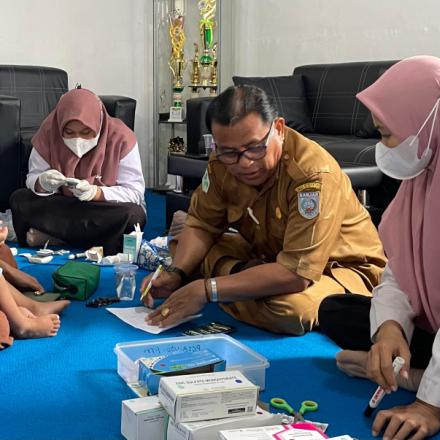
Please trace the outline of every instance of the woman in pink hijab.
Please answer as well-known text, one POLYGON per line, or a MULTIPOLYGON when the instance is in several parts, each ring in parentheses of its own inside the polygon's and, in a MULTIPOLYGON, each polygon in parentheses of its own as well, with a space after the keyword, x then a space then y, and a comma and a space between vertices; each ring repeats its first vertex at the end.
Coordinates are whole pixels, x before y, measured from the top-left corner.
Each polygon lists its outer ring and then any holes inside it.
POLYGON ((426 56, 419 56, 406 59, 394 65, 372 85, 356 96, 371 111, 375 124, 381 135, 381 140, 376 147, 376 162, 384 174, 402 181, 398 192, 383 216, 379 231, 389 261, 382 276, 381 284, 374 289, 370 307, 369 300, 354 295, 345 297, 333 296, 322 304, 319 316, 321 329, 342 347, 351 349, 338 353, 337 362, 340 369, 352 376, 368 377, 379 384, 387 392, 395 391, 398 385, 417 392, 414 403, 378 412, 372 427, 373 436, 383 431, 383 438, 408 439, 421 439, 440 431, 440 235, 439 231, 440 211, 440 110, 440 58, 426 56), (393 372, 392 362, 397 355, 405 359, 405 365, 396 378, 393 372), (355 321, 357 326, 352 329, 349 324, 355 321))
POLYGON ((145 186, 136 136, 121 120, 109 116, 99 97, 89 90, 79 88, 70 91, 63 95, 55 108, 44 121, 32 140, 33 147, 29 161, 29 171, 26 182, 28 189, 16 191, 11 198, 14 226, 20 245, 42 245, 49 237, 53 245, 57 240, 76 247, 87 248, 96 245, 103 245, 105 254, 115 254, 122 249, 122 234, 131 232, 137 222, 143 227, 146 221, 144 194, 145 186))

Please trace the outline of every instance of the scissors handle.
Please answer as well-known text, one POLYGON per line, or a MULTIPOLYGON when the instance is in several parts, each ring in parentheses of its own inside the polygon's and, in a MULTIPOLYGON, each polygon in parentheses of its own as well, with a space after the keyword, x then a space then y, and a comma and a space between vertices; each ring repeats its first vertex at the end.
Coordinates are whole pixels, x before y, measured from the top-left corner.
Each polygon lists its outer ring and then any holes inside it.
POLYGON ((272 398, 270 401, 270 405, 275 408, 283 410, 289 413, 290 414, 294 414, 294 410, 293 409, 287 402, 287 401, 281 398, 272 398))
POLYGON ((307 412, 311 412, 319 410, 318 409, 318 403, 314 401, 308 400, 302 402, 299 411, 300 414, 303 415, 307 412))

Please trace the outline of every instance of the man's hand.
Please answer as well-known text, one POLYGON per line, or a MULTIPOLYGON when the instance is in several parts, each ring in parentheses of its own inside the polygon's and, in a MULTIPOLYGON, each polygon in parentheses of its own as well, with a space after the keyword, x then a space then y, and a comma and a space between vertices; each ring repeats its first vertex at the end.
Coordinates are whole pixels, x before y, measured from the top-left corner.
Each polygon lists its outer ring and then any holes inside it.
POLYGON ((406 361, 400 372, 401 376, 407 379, 410 366, 411 353, 408 344, 398 323, 394 321, 387 321, 382 324, 377 333, 376 342, 371 348, 368 354, 367 367, 367 376, 383 388, 387 393, 397 390, 397 386, 392 364, 393 360, 397 355, 401 357, 406 361))
POLYGON ((161 306, 147 316, 146 319, 147 323, 151 325, 158 325, 161 327, 166 327, 177 323, 189 316, 199 313, 203 308, 207 302, 205 292, 204 280, 200 279, 192 282, 175 291, 161 306))
MULTIPOLYGON (((174 272, 170 272, 162 271, 158 278, 152 281, 152 286, 150 290, 147 295, 143 298, 143 302, 148 308, 153 308, 153 304, 154 298, 167 298, 180 286, 182 281, 179 275, 174 272)), ((152 273, 143 279, 140 290, 141 295, 147 287, 149 283, 152 278, 154 273, 152 273)))
POLYGON ((6 280, 20 291, 35 291, 44 292, 44 288, 39 282, 36 278, 18 269, 13 268, 5 275, 6 280))
POLYGON ((81 180, 76 186, 71 188, 71 191, 75 197, 76 197, 81 201, 92 201, 95 197, 97 193, 98 189, 99 188, 95 185, 90 184, 87 180, 81 180))
POLYGON ((57 191, 59 187, 61 187, 65 182, 66 177, 60 172, 56 170, 52 169, 44 172, 40 174, 38 179, 39 183, 43 190, 51 193, 57 191))
POLYGON ((440 429, 440 408, 428 404, 419 400, 417 400, 409 405, 396 407, 389 410, 380 411, 377 415, 372 426, 372 436, 376 436, 384 429, 383 439, 403 440, 410 437, 413 440, 420 440, 437 433, 440 429))

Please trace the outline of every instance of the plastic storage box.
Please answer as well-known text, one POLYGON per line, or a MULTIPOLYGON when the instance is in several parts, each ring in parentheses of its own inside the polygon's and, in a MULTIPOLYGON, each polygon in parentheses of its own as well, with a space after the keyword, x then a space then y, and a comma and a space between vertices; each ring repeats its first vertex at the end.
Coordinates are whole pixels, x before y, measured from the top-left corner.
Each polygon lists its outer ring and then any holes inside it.
POLYGON ((148 340, 115 344, 115 350, 118 360, 117 373, 128 383, 138 382, 138 366, 136 361, 143 357, 151 357, 171 354, 181 352, 195 352, 206 349, 210 350, 222 358, 226 360, 226 370, 239 370, 251 381, 260 387, 263 391, 265 387, 265 376, 266 370, 269 366, 268 360, 264 357, 228 335, 209 335, 198 337, 194 336, 148 340))

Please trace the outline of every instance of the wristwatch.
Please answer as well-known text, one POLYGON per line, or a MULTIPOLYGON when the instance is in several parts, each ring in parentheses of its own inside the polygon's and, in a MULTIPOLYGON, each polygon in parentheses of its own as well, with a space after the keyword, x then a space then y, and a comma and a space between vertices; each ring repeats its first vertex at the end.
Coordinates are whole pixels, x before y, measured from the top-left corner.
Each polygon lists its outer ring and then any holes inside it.
POLYGON ((189 281, 189 276, 185 271, 180 268, 173 265, 171 265, 167 268, 167 272, 174 273, 178 274, 180 276, 181 280, 181 285, 184 285, 188 283, 189 281))

